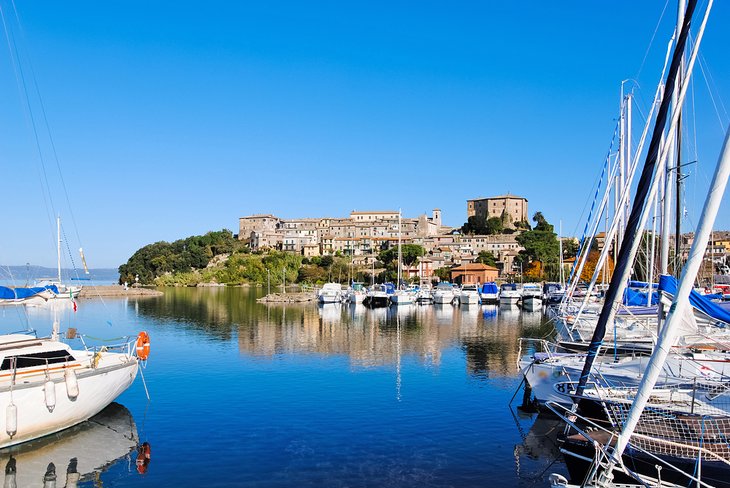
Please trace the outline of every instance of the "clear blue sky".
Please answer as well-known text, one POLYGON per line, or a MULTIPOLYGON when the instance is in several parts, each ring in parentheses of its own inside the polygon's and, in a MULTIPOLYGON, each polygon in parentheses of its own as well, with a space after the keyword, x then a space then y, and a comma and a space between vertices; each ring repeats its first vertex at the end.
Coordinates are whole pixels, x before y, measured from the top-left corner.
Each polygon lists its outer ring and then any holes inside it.
MULTIPOLYGON (((644 113, 654 92, 676 8, 671 2, 644 61, 665 2, 302 2, 70 2, 16 0, 23 33, 17 29, 8 0, 0 0, 24 61, 26 83, 34 94, 27 59, 32 63, 64 179, 73 219, 46 138, 41 143, 53 205, 44 201, 41 168, 4 39, 0 48, 0 150, 4 210, 0 218, 0 263, 54 265, 56 233, 48 215, 60 212, 73 253, 82 244, 91 267, 117 267, 142 245, 228 227, 236 233, 239 216, 268 212, 284 217, 346 216, 353 209, 399 209, 411 217, 441 207, 446 224, 457 226, 465 222, 466 199, 509 192, 528 198, 530 213, 540 210, 554 225, 563 220, 563 235, 576 235, 583 229, 582 213, 608 147, 618 109, 620 81, 633 77, 640 83, 636 98, 644 113)), ((692 93, 697 103, 689 151, 700 159, 688 184, 686 231, 695 226, 704 189, 714 167, 728 117, 722 106, 716 115, 700 72, 692 93)), ((716 103, 726 102, 730 83, 726 29, 730 21, 729 2, 716 2, 703 47, 703 61, 711 74, 716 103)), ((725 204, 716 227, 730 230, 729 206, 725 204)), ((44 118, 34 100, 36 122, 44 118)))

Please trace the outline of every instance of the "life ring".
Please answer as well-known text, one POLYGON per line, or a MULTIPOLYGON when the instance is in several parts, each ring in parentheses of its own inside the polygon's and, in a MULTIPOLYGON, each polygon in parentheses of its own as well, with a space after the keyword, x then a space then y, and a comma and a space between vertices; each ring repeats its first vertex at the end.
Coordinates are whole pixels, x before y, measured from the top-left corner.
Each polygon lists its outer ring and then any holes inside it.
POLYGON ((142 360, 146 360, 149 356, 150 350, 150 341, 148 333, 145 331, 141 331, 138 335, 136 345, 136 354, 138 358, 142 360))

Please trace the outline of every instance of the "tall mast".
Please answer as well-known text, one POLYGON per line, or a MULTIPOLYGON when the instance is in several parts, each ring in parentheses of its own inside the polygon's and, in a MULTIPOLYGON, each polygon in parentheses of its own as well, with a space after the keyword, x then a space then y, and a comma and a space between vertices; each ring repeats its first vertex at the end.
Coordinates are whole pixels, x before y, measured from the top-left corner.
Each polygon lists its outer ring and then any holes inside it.
MULTIPOLYGON (((595 357, 602 344, 607 325, 613 322, 630 274, 631 266, 638 249, 639 242, 636 238, 638 231, 645 226, 649 213, 645 208, 647 201, 653 200, 658 184, 657 175, 666 168, 667 148, 661 138, 668 121, 669 141, 674 134, 678 113, 673 111, 669 120, 669 101, 665 95, 662 100, 658 113, 653 133, 629 218, 617 262, 589 348, 576 392, 578 396, 582 395, 589 377, 595 357)), ((689 33, 692 16, 698 0, 689 0, 686 16, 682 24, 682 29, 677 41, 666 83, 666 89, 670 95, 675 91, 678 70, 689 33)), ((691 73, 712 3, 710 0, 694 46, 688 67, 688 75, 691 73)), ((688 84, 684 83, 680 88, 681 92, 678 101, 682 101, 686 94, 688 84)))
POLYGON ((57 267, 58 279, 59 285, 61 282, 61 242, 60 219, 60 215, 57 218, 57 267))
MULTIPOLYGON (((663 366, 679 330, 676 326, 682 321, 686 311, 689 312, 689 295, 693 287, 695 278, 702 264, 715 219, 730 176, 730 128, 726 134, 722 151, 710 186, 687 262, 682 272, 677 291, 665 325, 662 329, 656 346, 645 371, 621 434, 617 441, 614 458, 619 459, 627 445, 658 378, 662 374, 663 366)), ((710 0, 708 10, 713 4, 710 0)))
POLYGON ((398 221, 398 261, 397 280, 396 289, 399 289, 401 283, 402 273, 402 269, 401 264, 402 260, 401 255, 401 211, 399 208, 398 221))

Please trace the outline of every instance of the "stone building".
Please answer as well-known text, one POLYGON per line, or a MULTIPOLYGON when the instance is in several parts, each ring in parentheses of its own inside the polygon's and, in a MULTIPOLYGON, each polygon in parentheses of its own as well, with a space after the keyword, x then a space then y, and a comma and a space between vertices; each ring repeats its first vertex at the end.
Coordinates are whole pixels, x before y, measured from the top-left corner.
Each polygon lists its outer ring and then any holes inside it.
POLYGON ((467 217, 480 216, 486 219, 494 217, 502 218, 504 215, 504 226, 513 228, 515 222, 528 221, 528 202, 526 198, 521 197, 514 195, 507 194, 499 196, 472 199, 467 201, 467 217))

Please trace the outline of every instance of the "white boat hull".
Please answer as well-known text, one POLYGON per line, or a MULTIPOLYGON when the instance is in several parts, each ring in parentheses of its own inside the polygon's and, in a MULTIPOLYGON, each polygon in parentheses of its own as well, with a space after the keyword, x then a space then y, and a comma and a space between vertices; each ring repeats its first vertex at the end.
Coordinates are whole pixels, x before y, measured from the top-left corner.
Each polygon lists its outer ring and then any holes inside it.
MULTIPOLYGON (((75 400, 69 397, 62 370, 51 375, 55 390, 55 405, 51 411, 47 406, 44 387, 46 381, 43 373, 27 379, 27 384, 20 374, 11 392, 8 380, 0 390, 0 405, 5 407, 11 403, 17 406, 17 433, 11 438, 7 432, 8 412, 3 408, 0 412, 0 449, 61 431, 88 419, 101 411, 129 387, 135 378, 138 370, 137 358, 115 353, 105 353, 96 369, 86 367, 75 369, 77 373, 79 393, 75 400)), ((77 353, 86 354, 85 352, 73 351, 77 353)))

